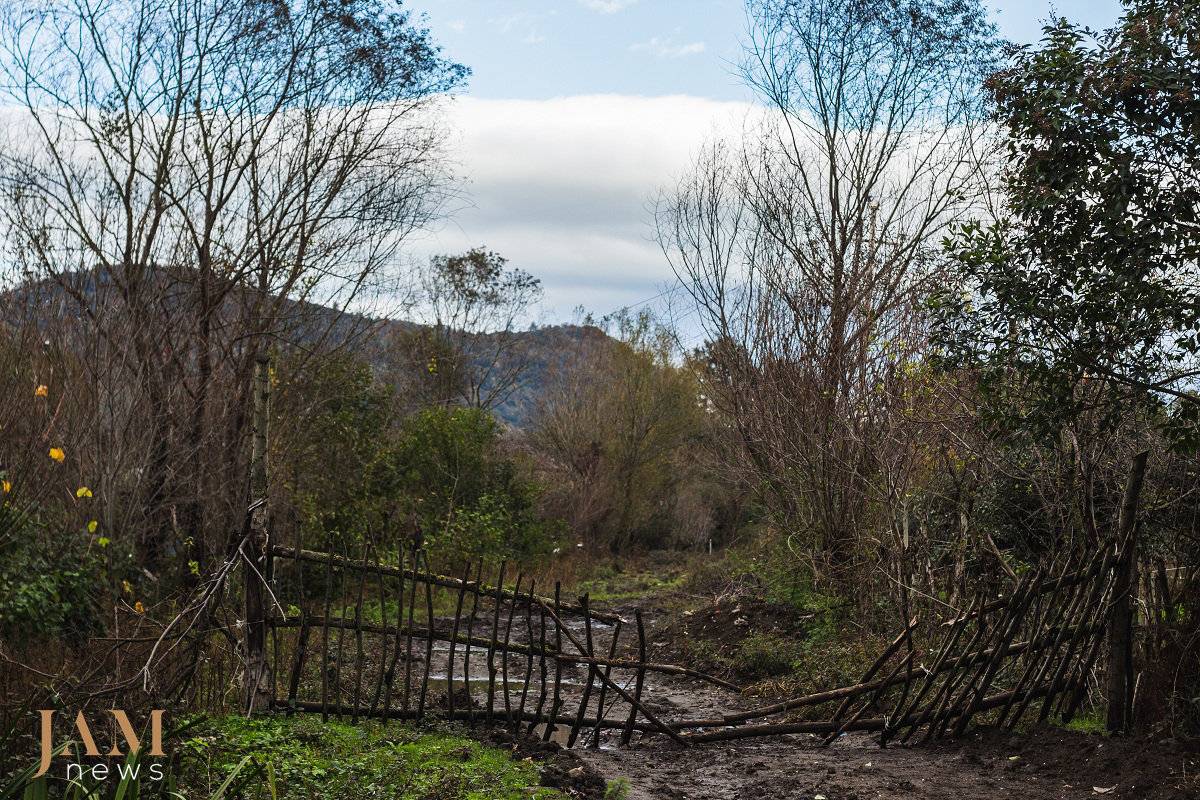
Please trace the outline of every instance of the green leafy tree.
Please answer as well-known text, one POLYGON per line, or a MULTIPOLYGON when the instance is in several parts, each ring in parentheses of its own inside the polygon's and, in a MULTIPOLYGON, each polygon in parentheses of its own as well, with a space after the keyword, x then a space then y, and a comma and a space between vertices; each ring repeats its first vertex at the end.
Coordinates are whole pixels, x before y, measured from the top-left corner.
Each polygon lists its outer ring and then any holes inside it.
POLYGON ((1195 444, 1200 407, 1195 381, 1200 372, 1200 290, 1196 256, 1200 255, 1200 95, 1200 4, 1191 0, 1134 0, 1112 30, 1100 34, 1059 19, 1046 27, 1042 48, 1016 50, 1009 66, 988 82, 1007 135, 1004 212, 995 224, 968 223, 947 241, 949 254, 961 271, 964 285, 939 297, 940 338, 948 366, 978 369, 993 418, 1047 435, 1086 411, 1099 410, 1111 430, 1134 408, 1166 410, 1157 418, 1175 444, 1195 444))
POLYGON ((375 380, 369 365, 348 357, 333 357, 313 363, 299 356, 283 359, 276 374, 273 429, 275 470, 285 498, 279 507, 297 515, 309 545, 324 549, 329 546, 331 533, 359 532, 363 525, 387 525, 400 516, 396 479, 392 471, 397 445, 395 430, 399 410, 391 388, 375 380))
POLYGON ((606 546, 615 554, 635 544, 664 544, 690 526, 692 545, 711 534, 711 510, 699 495, 697 453, 689 447, 703 436, 706 422, 692 373, 673 362, 673 333, 655 321, 649 313, 623 310, 598 322, 616 337, 590 336, 580 338, 579 349, 539 396, 529 439, 553 485, 551 501, 583 542, 594 549, 606 546))
POLYGON ((483 409, 432 407, 405 419, 392 466, 409 515, 419 526, 417 543, 427 545, 434 554, 454 561, 481 555, 533 558, 553 548, 557 524, 539 518, 534 507, 538 489, 524 478, 516 460, 506 450, 500 426, 491 414, 483 409))

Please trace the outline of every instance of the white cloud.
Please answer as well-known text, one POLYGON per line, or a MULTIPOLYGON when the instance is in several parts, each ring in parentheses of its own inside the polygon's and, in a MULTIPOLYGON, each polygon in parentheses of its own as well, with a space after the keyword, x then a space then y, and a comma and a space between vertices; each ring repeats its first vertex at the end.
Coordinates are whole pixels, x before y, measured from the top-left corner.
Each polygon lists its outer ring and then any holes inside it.
POLYGON ((614 13, 632 5, 636 4, 639 0, 580 0, 581 4, 590 9, 606 13, 614 13))
POLYGON ((534 14, 526 12, 521 12, 501 17, 489 19, 489 24, 498 28, 501 34, 507 34, 515 32, 523 32, 522 43, 527 44, 534 44, 545 41, 546 37, 538 33, 536 25, 539 21, 554 16, 557 12, 553 10, 546 14, 534 14))
POLYGON ((465 30, 466 24, 464 20, 458 19, 460 20, 453 20, 447 23, 447 27, 454 32, 461 32, 465 30))
POLYGON ((648 42, 635 43, 628 48, 632 51, 637 52, 641 51, 650 53, 659 58, 674 58, 697 54, 705 51, 706 43, 702 41, 688 44, 677 45, 669 38, 652 37, 648 42))
POLYGON ((462 96, 449 106, 449 116, 460 132, 458 156, 470 178, 471 207, 463 209, 438 232, 413 244, 413 257, 422 259, 434 253, 461 252, 475 246, 487 246, 542 280, 553 317, 564 321, 578 304, 600 313, 647 300, 675 278, 653 237, 648 205, 653 195, 685 171, 698 147, 715 129, 738 125, 751 106, 686 96, 648 97, 597 95, 542 100, 489 100, 462 96))

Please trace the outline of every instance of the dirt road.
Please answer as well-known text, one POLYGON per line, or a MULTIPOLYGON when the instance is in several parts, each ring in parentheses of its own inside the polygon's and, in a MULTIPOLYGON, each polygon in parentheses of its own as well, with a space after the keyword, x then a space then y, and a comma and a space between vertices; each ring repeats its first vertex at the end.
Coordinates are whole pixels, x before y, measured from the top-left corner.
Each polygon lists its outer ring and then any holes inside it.
POLYGON ((657 742, 626 750, 581 750, 576 751, 611 783, 625 778, 629 783, 628 800, 768 800, 872 800, 876 798, 915 798, 934 800, 1089 798, 1119 798, 1132 800, 1200 797, 1194 760, 1170 756, 1163 748, 1046 728, 1023 735, 987 731, 975 732, 960 740, 929 745, 879 748, 871 735, 847 735, 825 750, 817 737, 775 737, 728 744, 707 744, 684 750, 668 742, 657 742))
MULTIPOLYGON (((1200 758, 1161 744, 1111 738, 1044 725, 1020 734, 994 729, 974 729, 960 739, 949 738, 924 744, 878 746, 876 734, 848 734, 822 749, 820 736, 782 736, 698 745, 685 749, 660 736, 650 737, 624 751, 615 746, 615 737, 605 736, 606 746, 599 749, 576 748, 576 753, 612 783, 627 780, 629 800, 871 800, 878 798, 912 798, 916 800, 963 800, 1113 798, 1124 800, 1164 800, 1168 798, 1200 798, 1200 758)), ((651 710, 667 719, 715 717, 751 701, 696 681, 659 675, 647 693, 651 710)), ((669 636, 655 628, 664 619, 650 612, 650 638, 669 636)))

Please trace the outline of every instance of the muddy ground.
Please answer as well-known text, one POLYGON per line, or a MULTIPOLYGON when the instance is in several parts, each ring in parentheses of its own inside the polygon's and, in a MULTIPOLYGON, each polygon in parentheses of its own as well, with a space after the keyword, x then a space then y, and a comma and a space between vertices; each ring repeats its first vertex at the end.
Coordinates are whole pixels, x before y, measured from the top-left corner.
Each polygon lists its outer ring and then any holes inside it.
POLYGON ((769 798, 781 800, 865 800, 876 798, 917 798, 933 800, 1088 798, 1200 798, 1195 761, 1164 749, 1050 728, 1019 735, 979 730, 963 738, 929 745, 877 747, 875 736, 850 733, 825 750, 816 736, 771 737, 730 743, 698 745, 685 750, 669 742, 644 743, 629 750, 578 750, 578 755, 611 782, 628 780, 630 800, 725 800, 729 798, 769 798))
MULTIPOLYGON (((731 798, 786 800, 865 800, 877 798, 917 798, 933 800, 1089 798, 1143 799, 1200 798, 1200 757, 1183 753, 1166 745, 1087 734, 1046 725, 1021 734, 977 728, 960 739, 879 748, 875 734, 845 734, 828 748, 821 748, 821 737, 807 735, 765 738, 698 745, 685 749, 660 736, 648 736, 621 751, 609 737, 600 749, 576 748, 577 755, 611 784, 626 780, 629 800, 725 800, 731 798)), ((651 710, 667 719, 704 717, 759 703, 694 681, 663 676, 647 694, 651 710)), ((650 612, 649 638, 671 651, 680 618, 650 612)), ((703 609, 696 614, 699 627, 710 627, 703 609)), ((710 634, 724 643, 722 631, 714 628, 710 634)), ((755 609, 762 622, 772 616, 755 609)))
MULTIPOLYGON (((564 789, 577 798, 604 800, 606 784, 627 784, 627 800, 724 800, 731 798, 783 800, 864 800, 878 798, 927 798, 931 800, 1090 798, 1147 799, 1200 798, 1200 756, 1145 741, 1116 739, 1043 725, 1023 734, 977 727, 962 738, 880 748, 874 734, 847 734, 823 749, 821 736, 795 735, 680 746, 661 735, 635 735, 631 748, 619 748, 619 731, 604 731, 596 748, 582 746, 591 739, 586 730, 574 751, 563 750, 567 730, 552 731, 553 742, 539 742, 497 731, 495 743, 512 747, 514 758, 529 758, 541 767, 544 784, 564 789)), ((751 597, 694 598, 682 609, 674 597, 669 614, 653 597, 608 605, 628 618, 637 607, 645 616, 651 661, 686 663, 698 639, 730 669, 723 676, 737 679, 737 660, 726 657, 755 632, 777 636, 780 644, 805 638, 809 618, 751 597)), ((650 674, 643 697, 646 706, 663 720, 712 719, 731 711, 758 706, 778 698, 734 692, 690 678, 650 674)), ((472 703, 479 709, 486 698, 487 677, 481 653, 471 663, 472 703)), ((564 690, 568 710, 576 708, 587 670, 576 667, 566 669, 564 690)), ((613 629, 597 624, 594 631, 598 651, 606 650, 613 629)), ((440 644, 433 658, 434 673, 444 678, 448 655, 440 644)), ((511 673, 519 676, 526 661, 514 656, 511 673)), ((464 688, 455 692, 460 709, 469 701, 464 688)), ((620 655, 631 656, 632 641, 625 639, 620 655)), ((514 705, 523 684, 513 683, 514 705)), ((466 672, 460 662, 455 664, 458 677, 466 672)))

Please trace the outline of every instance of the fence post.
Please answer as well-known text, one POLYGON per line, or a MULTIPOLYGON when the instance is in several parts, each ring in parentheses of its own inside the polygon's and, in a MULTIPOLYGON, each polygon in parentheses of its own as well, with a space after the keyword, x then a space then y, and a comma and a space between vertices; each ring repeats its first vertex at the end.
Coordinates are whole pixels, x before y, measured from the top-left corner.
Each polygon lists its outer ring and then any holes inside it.
POLYGON ((1147 463, 1148 451, 1142 451, 1133 457, 1120 511, 1117 535, 1117 558, 1115 568, 1114 595, 1109 624, 1109 651, 1107 701, 1107 728, 1110 734, 1126 734, 1130 732, 1134 681, 1132 628, 1137 584, 1133 578, 1137 562, 1137 532, 1136 515, 1138 501, 1147 463))
POLYGON ((242 546, 243 566, 244 624, 246 661, 244 677, 247 714, 268 707, 272 700, 269 689, 266 647, 267 637, 267 608, 264 595, 264 582, 268 573, 268 530, 266 500, 268 483, 267 460, 270 377, 270 361, 266 353, 256 356, 254 379, 249 502, 246 521, 248 534, 242 546))

